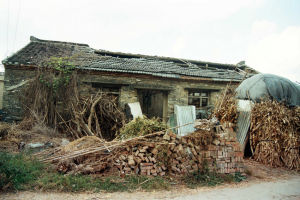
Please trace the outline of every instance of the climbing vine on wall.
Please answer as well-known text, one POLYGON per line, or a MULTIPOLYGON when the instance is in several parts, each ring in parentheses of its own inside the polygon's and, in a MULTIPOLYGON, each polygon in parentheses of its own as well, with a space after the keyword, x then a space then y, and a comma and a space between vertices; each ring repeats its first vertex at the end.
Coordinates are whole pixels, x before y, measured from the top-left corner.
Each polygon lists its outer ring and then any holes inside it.
POLYGON ((53 90, 54 94, 57 94, 59 88, 66 87, 69 85, 72 75, 75 69, 75 66, 70 62, 70 58, 68 57, 51 57, 49 61, 45 63, 42 69, 44 69, 43 71, 47 70, 47 73, 41 73, 39 77, 39 81, 47 86, 48 88, 53 90))
POLYGON ((27 109, 26 115, 34 116, 38 121, 52 127, 57 128, 62 119, 67 119, 70 114, 70 106, 74 100, 73 96, 76 95, 77 89, 77 75, 75 67, 71 62, 72 58, 68 57, 53 57, 48 60, 39 66, 36 71, 36 76, 31 82, 24 90, 22 94, 24 94, 21 98, 21 100, 27 109))

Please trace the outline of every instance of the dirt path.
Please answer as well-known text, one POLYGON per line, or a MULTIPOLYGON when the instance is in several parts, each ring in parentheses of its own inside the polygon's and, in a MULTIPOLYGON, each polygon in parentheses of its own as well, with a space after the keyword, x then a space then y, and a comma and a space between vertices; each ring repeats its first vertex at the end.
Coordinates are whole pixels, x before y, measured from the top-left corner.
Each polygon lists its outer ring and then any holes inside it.
POLYGON ((7 200, 71 200, 78 199, 82 200, 119 199, 141 199, 145 200, 150 199, 163 199, 186 200, 199 200, 197 199, 210 200, 226 199, 238 200, 243 199, 252 200, 262 199, 266 200, 270 199, 274 200, 278 199, 296 200, 300 199, 300 177, 298 174, 296 177, 288 179, 282 179, 275 181, 258 183, 258 182, 245 183, 234 185, 226 185, 213 188, 201 188, 192 190, 188 189, 180 188, 176 190, 166 191, 142 192, 138 192, 130 193, 126 192, 122 193, 81 193, 77 194, 67 193, 55 193, 33 192, 23 192, 12 194, 12 193, 0 195, 0 199, 7 200))
POLYGON ((300 199, 300 174, 295 172, 282 169, 278 169, 270 168, 255 162, 247 161, 246 162, 248 169, 252 175, 248 180, 238 184, 230 184, 213 187, 203 187, 196 189, 189 189, 182 186, 178 186, 169 191, 162 191, 144 192, 140 191, 129 193, 131 192, 115 193, 72 193, 40 192, 25 192, 0 194, 0 199, 3 200, 77 200, 75 199, 81 200, 124 199, 141 199, 145 200, 152 199, 164 199, 187 200, 194 200, 199 199, 208 200, 229 199, 238 200, 243 199, 252 200, 262 199, 266 200, 270 199, 274 200, 279 199, 293 200, 300 199))
POLYGON ((194 200, 198 199, 209 200, 209 199, 214 200, 238 200, 242 199, 253 200, 261 199, 266 200, 283 200, 281 199, 300 200, 300 176, 287 180, 281 180, 274 182, 267 182, 255 184, 251 184, 250 186, 236 187, 228 187, 221 189, 214 190, 208 191, 200 191, 196 194, 183 196, 175 198, 173 199, 180 200, 194 200))

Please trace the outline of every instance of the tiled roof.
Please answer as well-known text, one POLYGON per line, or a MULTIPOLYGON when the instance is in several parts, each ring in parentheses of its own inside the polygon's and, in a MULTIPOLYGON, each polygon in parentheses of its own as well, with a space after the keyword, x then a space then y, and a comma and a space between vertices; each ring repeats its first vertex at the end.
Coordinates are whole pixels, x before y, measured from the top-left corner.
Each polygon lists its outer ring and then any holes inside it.
POLYGON ((31 37, 31 42, 23 48, 2 62, 5 65, 12 65, 17 66, 22 65, 27 66, 41 66, 52 57, 72 57, 71 61, 78 69, 112 72, 139 74, 144 74, 162 77, 177 78, 184 76, 204 78, 210 78, 213 80, 240 80, 245 76, 240 73, 236 65, 215 63, 207 62, 164 57, 151 56, 132 54, 119 53, 100 50, 96 50, 85 44, 63 42, 43 40, 31 37))

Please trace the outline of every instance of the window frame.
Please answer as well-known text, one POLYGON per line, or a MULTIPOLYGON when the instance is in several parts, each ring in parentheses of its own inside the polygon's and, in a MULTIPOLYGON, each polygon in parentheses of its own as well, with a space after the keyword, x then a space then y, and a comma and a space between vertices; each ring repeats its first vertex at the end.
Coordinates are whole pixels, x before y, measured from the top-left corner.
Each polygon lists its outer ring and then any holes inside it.
POLYGON ((189 89, 188 92, 188 105, 194 105, 196 108, 197 109, 205 108, 209 106, 210 100, 210 95, 211 91, 210 90, 206 90, 200 89, 199 90, 193 89, 189 89), (199 105, 197 105, 190 103, 190 99, 195 99, 199 100, 199 105), (204 107, 203 104, 203 100, 206 99, 207 101, 206 105, 204 107), (203 94, 207 94, 205 96, 201 95, 203 94), (195 95, 195 94, 199 94, 200 95, 195 95))

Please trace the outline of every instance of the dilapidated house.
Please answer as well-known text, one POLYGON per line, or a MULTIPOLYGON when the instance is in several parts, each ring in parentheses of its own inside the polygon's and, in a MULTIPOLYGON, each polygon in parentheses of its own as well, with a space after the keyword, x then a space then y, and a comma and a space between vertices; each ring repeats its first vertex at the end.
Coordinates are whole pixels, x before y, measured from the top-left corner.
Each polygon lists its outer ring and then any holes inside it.
POLYGON ((20 93, 21 86, 29 79, 35 76, 36 70, 42 63, 48 60, 52 57, 70 57, 78 72, 79 89, 81 93, 102 91, 111 93, 117 96, 120 108, 124 108, 126 103, 140 102, 143 113, 149 117, 157 116, 167 121, 174 111, 174 105, 195 105, 199 113, 208 109, 217 101, 219 92, 228 84, 237 84, 247 77, 256 72, 252 69, 243 64, 233 65, 174 58, 112 52, 94 49, 85 44, 45 40, 44 41, 31 36, 29 44, 11 56, 1 62, 5 65, 5 86, 3 104, 3 110, 7 113, 7 117, 12 120, 18 120, 22 118, 22 108, 17 97, 20 93), (93 91, 85 89, 88 85, 93 91))

